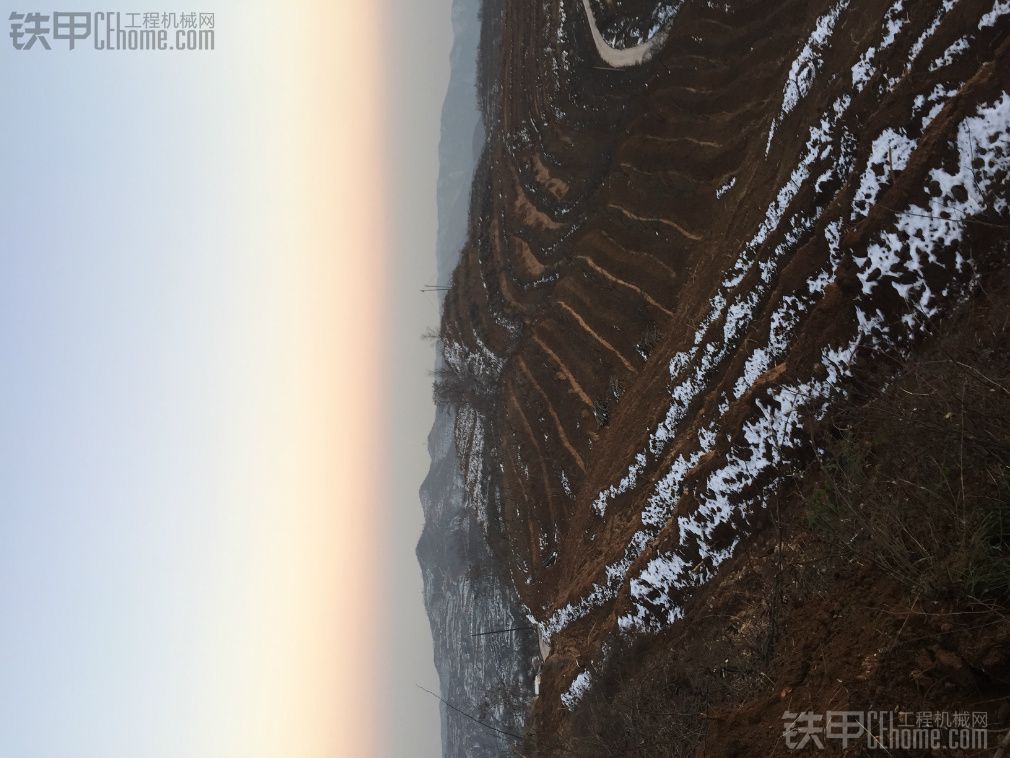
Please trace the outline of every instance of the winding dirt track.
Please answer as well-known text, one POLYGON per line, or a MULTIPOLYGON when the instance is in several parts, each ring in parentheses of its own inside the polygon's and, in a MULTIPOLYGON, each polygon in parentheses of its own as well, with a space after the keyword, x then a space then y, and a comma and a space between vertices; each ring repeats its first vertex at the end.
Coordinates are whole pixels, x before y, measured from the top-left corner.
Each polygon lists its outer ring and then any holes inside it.
POLYGON ((608 44, 599 29, 595 15, 588 0, 582 0, 594 44, 601 59, 610 66, 616 68, 623 68, 640 65, 652 58, 665 42, 668 35, 668 27, 663 29, 641 44, 626 48, 615 48, 608 44))

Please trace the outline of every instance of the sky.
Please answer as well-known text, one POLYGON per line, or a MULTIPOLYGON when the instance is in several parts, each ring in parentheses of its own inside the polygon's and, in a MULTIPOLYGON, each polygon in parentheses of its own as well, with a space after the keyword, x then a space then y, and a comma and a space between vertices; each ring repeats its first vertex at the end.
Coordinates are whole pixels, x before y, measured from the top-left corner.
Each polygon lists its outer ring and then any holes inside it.
MULTIPOLYGON (((0 54, 0 83, 8 103, 0 128, 4 161, 0 271, 0 456, 0 755, 40 758, 256 758, 439 754, 438 704, 413 685, 437 689, 414 549, 422 525, 417 490, 427 467, 432 349, 419 335, 437 320, 435 300, 417 290, 434 276, 438 119, 447 81, 451 31, 448 2, 293 0, 282 5, 254 0, 209 0, 191 10, 215 13, 215 51, 71 51, 14 50, 5 31, 0 54)), ((131 12, 179 9, 108 0, 95 10, 131 12)))

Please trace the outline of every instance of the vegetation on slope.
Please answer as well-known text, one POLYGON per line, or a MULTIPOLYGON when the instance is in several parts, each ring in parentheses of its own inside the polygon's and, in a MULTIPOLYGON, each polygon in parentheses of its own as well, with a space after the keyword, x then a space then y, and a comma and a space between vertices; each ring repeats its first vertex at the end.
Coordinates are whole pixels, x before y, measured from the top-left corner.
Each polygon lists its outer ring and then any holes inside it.
MULTIPOLYGON (((528 755, 602 756, 786 755, 782 715, 787 711, 985 712, 990 736, 988 751, 947 752, 943 755, 991 755, 1010 729, 1010 350, 1010 277, 1005 269, 986 277, 977 295, 907 363, 881 395, 872 389, 896 369, 889 357, 881 354, 878 375, 864 375, 863 394, 855 393, 850 405, 814 428, 815 459, 795 475, 768 515, 768 523, 727 570, 693 601, 688 618, 662 634, 617 645, 594 675, 595 685, 570 717, 529 736, 528 755)), ((993 259, 1006 260, 1007 242, 989 240, 993 259)))

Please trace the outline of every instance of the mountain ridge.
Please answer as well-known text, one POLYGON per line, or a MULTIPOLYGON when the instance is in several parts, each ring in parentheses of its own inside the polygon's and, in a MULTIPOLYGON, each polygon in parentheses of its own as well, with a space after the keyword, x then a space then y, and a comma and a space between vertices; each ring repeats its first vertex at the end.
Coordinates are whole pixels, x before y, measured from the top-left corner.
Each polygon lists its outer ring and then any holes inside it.
MULTIPOLYGON (((811 458, 810 427, 850 397, 856 376, 888 355, 907 356, 979 283, 969 231, 973 224, 1006 224, 1010 141, 1010 6, 998 0, 779 2, 685 2, 664 20, 662 48, 640 65, 616 69, 601 60, 586 3, 567 0, 503 4, 494 119, 474 184, 469 232, 443 306, 443 390, 464 413, 456 418, 460 462, 469 502, 524 605, 552 644, 532 720, 549 724, 578 703, 591 686, 593 668, 620 637, 655 634, 681 621, 694 593, 714 579, 757 530, 786 473, 811 458)), ((660 3, 611 3, 606 28, 649 29, 660 3)))

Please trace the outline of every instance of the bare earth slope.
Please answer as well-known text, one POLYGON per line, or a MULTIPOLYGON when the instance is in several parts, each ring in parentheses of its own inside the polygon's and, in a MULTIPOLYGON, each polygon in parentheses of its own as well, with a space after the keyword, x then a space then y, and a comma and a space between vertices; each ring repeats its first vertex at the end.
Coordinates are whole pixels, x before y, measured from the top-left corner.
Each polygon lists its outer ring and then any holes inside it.
POLYGON ((457 415, 457 437, 471 504, 525 604, 554 646, 544 667, 535 720, 576 704, 591 685, 589 669, 617 634, 656 633, 682 618, 692 596, 715 576, 758 525, 786 467, 810 456, 807 428, 846 398, 853 374, 889 355, 905 355, 976 283, 974 252, 966 240, 973 224, 1007 225, 1007 179, 1010 159, 1010 4, 1003 0, 807 0, 658 3, 591 1, 598 24, 612 46, 634 46, 661 33, 664 44, 643 64, 614 69, 601 58, 583 0, 511 0, 505 4, 501 49, 495 60, 494 122, 474 188, 470 235, 445 302, 442 336, 457 415))

